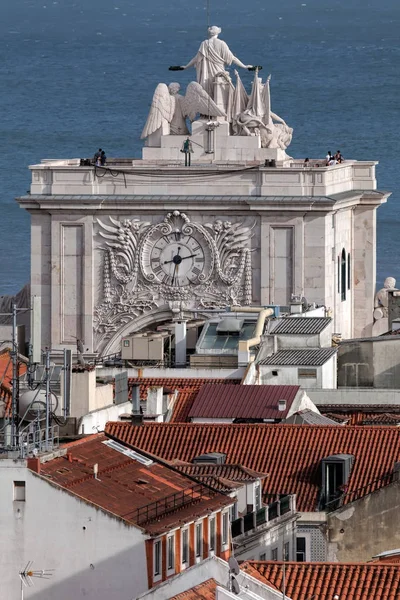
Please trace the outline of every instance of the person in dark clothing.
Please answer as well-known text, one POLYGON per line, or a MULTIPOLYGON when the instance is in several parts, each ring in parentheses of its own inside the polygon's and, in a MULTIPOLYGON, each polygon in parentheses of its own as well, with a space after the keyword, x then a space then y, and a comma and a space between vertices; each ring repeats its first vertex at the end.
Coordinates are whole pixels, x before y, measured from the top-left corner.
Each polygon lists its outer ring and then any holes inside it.
POLYGON ((100 160, 101 164, 101 166, 104 166, 106 162, 106 155, 104 150, 101 150, 100 160))
POLYGON ((94 162, 94 164, 99 164, 97 163, 101 162, 101 156, 103 151, 100 147, 99 150, 95 153, 93 158, 94 162))

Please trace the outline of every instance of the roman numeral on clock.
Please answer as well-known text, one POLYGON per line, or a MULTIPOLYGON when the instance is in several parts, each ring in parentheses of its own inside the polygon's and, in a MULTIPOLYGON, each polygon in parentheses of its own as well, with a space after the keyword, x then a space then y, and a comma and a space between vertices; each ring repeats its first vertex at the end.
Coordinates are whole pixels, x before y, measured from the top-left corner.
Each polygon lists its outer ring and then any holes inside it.
POLYGON ((200 270, 197 266, 193 267, 192 272, 196 277, 201 274, 201 268, 200 270))
POLYGON ((172 285, 172 277, 166 274, 163 278, 162 281, 164 284, 168 285, 172 285))
POLYGON ((163 270, 161 266, 162 265, 160 265, 155 268, 154 269, 154 273, 158 276, 163 270))

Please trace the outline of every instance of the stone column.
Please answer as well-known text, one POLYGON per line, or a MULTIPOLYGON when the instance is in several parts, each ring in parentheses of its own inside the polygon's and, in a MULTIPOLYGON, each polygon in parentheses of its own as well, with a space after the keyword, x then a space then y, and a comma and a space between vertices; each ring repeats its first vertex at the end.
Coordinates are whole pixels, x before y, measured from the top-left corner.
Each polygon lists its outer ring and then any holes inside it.
POLYGON ((369 337, 372 333, 374 303, 374 299, 376 284, 376 206, 366 205, 361 204, 354 210, 354 249, 353 280, 354 302, 354 324, 353 337, 369 337))

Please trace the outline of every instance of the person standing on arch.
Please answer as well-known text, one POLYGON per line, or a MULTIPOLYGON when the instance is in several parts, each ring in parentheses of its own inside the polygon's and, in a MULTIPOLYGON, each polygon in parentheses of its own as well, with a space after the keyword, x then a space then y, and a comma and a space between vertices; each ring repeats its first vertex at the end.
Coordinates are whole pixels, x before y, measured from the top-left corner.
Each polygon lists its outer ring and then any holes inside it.
POLYGON ((230 66, 232 63, 242 68, 247 69, 252 68, 252 65, 246 65, 233 55, 228 46, 223 40, 218 39, 218 36, 221 32, 221 28, 216 26, 212 26, 208 28, 209 39, 202 42, 198 51, 194 58, 186 65, 180 68, 185 69, 192 67, 196 67, 197 81, 209 95, 213 98, 213 85, 215 77, 220 72, 225 70, 225 66, 230 66))

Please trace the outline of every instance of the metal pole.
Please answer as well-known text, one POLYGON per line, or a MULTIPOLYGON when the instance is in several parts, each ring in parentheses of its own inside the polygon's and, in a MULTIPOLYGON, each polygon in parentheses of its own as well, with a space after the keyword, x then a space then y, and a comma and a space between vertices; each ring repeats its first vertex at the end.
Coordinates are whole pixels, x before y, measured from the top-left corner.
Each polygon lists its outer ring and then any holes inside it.
POLYGON ((12 386, 12 399, 11 422, 11 445, 13 450, 18 449, 18 444, 17 421, 18 417, 17 413, 18 393, 17 379, 18 363, 17 329, 17 309, 16 304, 13 304, 12 309, 12 386))
POLYGON ((45 371, 46 383, 46 421, 45 444, 45 449, 49 451, 49 436, 50 414, 50 356, 50 352, 47 348, 46 353, 45 371))
POLYGON ((64 347, 63 356, 63 413, 65 419, 67 416, 67 351, 64 347))
POLYGON ((285 600, 286 596, 286 585, 285 568, 285 561, 284 559, 283 566, 283 600, 285 600))

